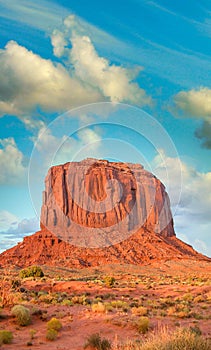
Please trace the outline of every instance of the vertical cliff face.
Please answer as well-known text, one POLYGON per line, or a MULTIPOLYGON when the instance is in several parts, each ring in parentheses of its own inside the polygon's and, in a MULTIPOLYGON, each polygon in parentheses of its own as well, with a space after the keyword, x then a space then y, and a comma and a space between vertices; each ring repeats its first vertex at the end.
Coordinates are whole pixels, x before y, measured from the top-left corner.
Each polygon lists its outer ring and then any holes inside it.
POLYGON ((164 186, 156 177, 144 169, 142 165, 110 162, 103 160, 88 159, 80 162, 74 162, 52 167, 49 171, 45 181, 45 190, 43 194, 43 203, 41 213, 41 226, 46 228, 53 233, 70 243, 82 246, 104 246, 119 242, 133 234, 139 228, 143 227, 165 237, 171 237, 175 235, 171 213, 169 199, 164 186))

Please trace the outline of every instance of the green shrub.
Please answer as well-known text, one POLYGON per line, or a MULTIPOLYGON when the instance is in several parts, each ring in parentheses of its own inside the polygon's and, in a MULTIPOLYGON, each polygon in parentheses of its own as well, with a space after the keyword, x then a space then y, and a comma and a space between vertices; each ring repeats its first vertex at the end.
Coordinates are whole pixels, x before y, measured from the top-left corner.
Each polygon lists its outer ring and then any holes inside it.
POLYGON ((98 334, 93 334, 89 336, 84 346, 84 350, 85 349, 89 347, 93 348, 97 350, 106 350, 111 349, 111 345, 109 341, 106 339, 101 339, 100 335, 97 333, 98 334))
POLYGON ((29 332, 31 340, 33 340, 35 335, 37 332, 36 330, 32 329, 30 329, 29 332))
POLYGON ((73 296, 71 300, 73 304, 78 304, 85 305, 87 304, 87 300, 86 295, 81 295, 79 296, 75 295, 77 296, 73 296))
POLYGON ((107 287, 112 287, 113 286, 115 282, 115 278, 110 276, 106 276, 104 279, 104 283, 105 283, 107 287))
POLYGON ((147 317, 141 316, 143 317, 140 317, 137 324, 137 328, 140 334, 141 333, 143 334, 147 333, 148 329, 149 331, 149 318, 147 317))
POLYGON ((102 313, 106 312, 106 308, 105 304, 101 303, 103 302, 99 302, 96 304, 92 304, 91 309, 92 307, 92 311, 98 313, 102 313))
POLYGON ((131 310, 132 314, 142 316, 146 316, 148 312, 147 308, 142 306, 138 306, 140 307, 133 307, 131 310))
POLYGON ((52 318, 51 320, 47 322, 47 328, 48 330, 52 329, 56 331, 59 331, 62 327, 62 325, 60 321, 56 318, 52 318))
POLYGON ((73 304, 73 302, 72 301, 68 299, 64 299, 61 303, 61 305, 68 306, 72 306, 73 304))
POLYGON ((13 280, 12 279, 11 284, 12 289, 16 289, 21 286, 21 282, 18 280, 13 280))
POLYGON ((10 344, 12 342, 13 336, 12 332, 4 330, 0 330, 0 344, 10 344))
POLYGON ((50 328, 52 329, 48 329, 46 333, 46 339, 50 341, 52 341, 56 340, 57 336, 58 336, 58 332, 54 329, 50 328))
POLYGON ((200 328, 198 327, 200 326, 194 325, 196 326, 191 326, 189 330, 191 331, 189 332, 196 334, 194 335, 201 336, 202 334, 202 332, 200 328))
POLYGON ((115 301, 111 301, 112 308, 113 307, 117 309, 121 309, 125 310, 125 311, 129 309, 129 307, 128 303, 122 300, 113 300, 115 301))
POLYGON ((19 274, 20 278, 35 277, 43 277, 44 275, 43 271, 42 270, 39 266, 33 266, 29 267, 25 269, 21 270, 19 274))
POLYGON ((16 318, 18 325, 22 326, 26 326, 30 324, 31 322, 31 317, 29 309, 22 305, 17 305, 13 307, 11 311, 12 315, 16 317, 16 318))

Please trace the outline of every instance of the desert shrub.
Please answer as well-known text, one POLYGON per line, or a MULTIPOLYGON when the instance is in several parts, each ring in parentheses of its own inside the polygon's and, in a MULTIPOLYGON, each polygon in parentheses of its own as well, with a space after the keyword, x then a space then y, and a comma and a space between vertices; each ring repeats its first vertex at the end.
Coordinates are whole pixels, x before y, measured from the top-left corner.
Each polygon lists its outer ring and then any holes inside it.
POLYGON ((16 289, 21 286, 21 282, 18 280, 13 280, 12 279, 11 284, 12 289, 16 289))
POLYGON ((40 300, 38 301, 48 304, 53 304, 53 302, 55 299, 53 295, 51 294, 45 293, 40 295, 39 295, 38 299, 40 300))
POLYGON ((99 303, 94 304, 93 303, 91 307, 93 312, 102 313, 106 312, 106 306, 101 302, 97 302, 99 303))
POLYGON ((134 307, 131 309, 132 313, 132 314, 142 316, 146 316, 148 312, 147 308, 142 306, 138 306, 140 307, 134 307))
POLYGON ((75 304, 86 305, 87 303, 87 299, 86 295, 81 295, 79 296, 73 296, 71 300, 73 304, 75 304))
POLYGON ((200 336, 202 335, 202 332, 200 328, 198 327, 200 326, 194 325, 196 326, 192 326, 189 328, 190 332, 194 333, 195 335, 200 336))
POLYGON ((205 317, 201 314, 197 313, 192 313, 191 316, 197 320, 200 320, 204 318, 205 317))
POLYGON ((117 349, 120 350, 211 350, 211 340, 205 339, 201 336, 199 336, 190 331, 179 328, 173 334, 164 329, 156 335, 152 335, 147 341, 141 344, 128 343, 128 344, 118 346, 117 349))
POLYGON ((183 300, 188 302, 192 302, 194 298, 192 294, 190 293, 186 293, 188 294, 183 295, 183 300))
POLYGON ((112 287, 113 286, 115 282, 115 278, 110 276, 106 276, 104 279, 104 282, 107 287, 112 287))
POLYGON ((61 305, 68 306, 72 306, 73 304, 73 302, 72 301, 68 299, 64 299, 61 303, 61 305))
POLYGON ((129 307, 129 306, 127 302, 120 300, 113 300, 115 301, 111 301, 112 308, 113 307, 117 309, 124 309, 125 311, 130 308, 129 307))
POLYGON ((21 270, 19 274, 20 278, 35 277, 43 277, 44 275, 43 271, 42 270, 39 266, 33 266, 29 267, 25 269, 21 270))
POLYGON ((101 339, 101 336, 97 333, 98 334, 93 334, 89 336, 84 346, 84 350, 85 349, 89 347, 90 347, 97 350, 106 350, 111 349, 111 345, 109 341, 106 339, 101 339))
POLYGON ((12 342, 13 336, 12 332, 4 330, 0 330, 0 344, 10 344, 12 342))
POLYGON ((14 292, 9 292, 7 291, 6 293, 5 291, 0 299, 1 303, 1 306, 6 307, 11 307, 23 301, 22 297, 22 293, 17 292, 13 291, 14 292))
POLYGON ((175 315, 177 311, 177 307, 176 306, 172 306, 168 308, 167 311, 167 315, 170 316, 175 316, 175 315))
POLYGON ((189 309, 185 309, 182 311, 178 311, 175 316, 179 318, 187 318, 191 317, 191 314, 189 309))
POLYGON ((52 341, 56 340, 57 336, 58 336, 58 332, 54 329, 50 328, 52 329, 48 329, 46 333, 46 339, 50 341, 52 341))
POLYGON ((106 302, 104 303, 106 311, 108 312, 112 312, 113 311, 113 307, 110 302, 106 302))
POLYGON ((140 349, 143 350, 150 350, 156 348, 156 345, 159 350, 192 350, 209 350, 211 344, 200 336, 197 336, 191 332, 187 330, 178 329, 175 333, 171 334, 167 334, 162 337, 158 338, 158 337, 151 341, 151 343, 147 344, 140 349))
POLYGON ((51 318, 51 320, 47 322, 47 328, 48 330, 52 329, 56 331, 59 331, 62 327, 62 325, 60 321, 56 318, 51 318))
POLYGON ((30 329, 29 332, 31 341, 32 339, 33 341, 35 334, 38 332, 34 329, 30 329))
POLYGON ((194 303, 200 303, 206 301, 206 297, 203 295, 200 295, 196 296, 193 300, 194 303))
POLYGON ((29 309, 22 305, 17 305, 13 307, 11 311, 12 315, 16 317, 16 318, 18 325, 22 326, 26 326, 30 324, 31 322, 31 317, 29 309))
POLYGON ((138 332, 143 334, 147 333, 148 329, 149 331, 149 327, 150 321, 149 323, 149 318, 147 317, 141 316, 143 317, 140 317, 137 323, 137 326, 138 332))

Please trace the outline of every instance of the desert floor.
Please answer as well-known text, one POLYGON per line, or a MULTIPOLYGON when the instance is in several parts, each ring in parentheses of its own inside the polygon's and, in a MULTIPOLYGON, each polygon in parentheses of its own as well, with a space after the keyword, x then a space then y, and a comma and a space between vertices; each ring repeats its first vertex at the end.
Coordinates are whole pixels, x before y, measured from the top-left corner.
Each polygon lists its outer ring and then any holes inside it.
POLYGON ((95 333, 99 333, 101 337, 109 340, 115 349, 116 343, 124 343, 130 340, 137 343, 149 337, 151 333, 155 333, 166 328, 170 331, 180 327, 190 328, 194 331, 201 332, 204 337, 211 338, 211 263, 191 260, 157 262, 146 266, 120 265, 110 265, 79 270, 59 267, 51 267, 43 266, 44 277, 40 278, 31 277, 23 279, 19 277, 20 269, 12 267, 8 269, 1 269, 0 290, 1 299, 0 330, 13 331, 13 340, 11 344, 3 344, 1 349, 39 349, 82 350, 89 336, 95 333), (11 308, 17 304, 22 304, 30 310, 31 316, 31 323, 24 327, 18 325, 16 320, 11 313, 11 308), (46 340, 47 323, 53 316, 61 322, 62 327, 54 341, 46 340), (147 317, 149 321, 149 329, 145 332, 139 325, 140 317, 147 317))

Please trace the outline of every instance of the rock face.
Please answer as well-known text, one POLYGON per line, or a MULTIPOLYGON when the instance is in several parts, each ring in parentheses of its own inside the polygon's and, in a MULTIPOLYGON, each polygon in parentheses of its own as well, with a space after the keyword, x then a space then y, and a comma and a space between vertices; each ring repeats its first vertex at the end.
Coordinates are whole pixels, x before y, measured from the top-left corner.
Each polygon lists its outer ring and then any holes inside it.
POLYGON ((104 264, 121 263, 140 264, 147 263, 157 260, 182 259, 209 259, 198 253, 190 246, 177 239, 174 231, 169 199, 164 186, 156 177, 144 169, 141 165, 110 162, 103 160, 88 159, 86 160, 52 167, 48 172, 45 182, 45 190, 43 194, 43 203, 41 213, 41 230, 33 235, 24 238, 23 242, 1 254, 0 259, 0 266, 14 265, 19 266, 28 266, 34 264, 59 265, 79 268, 104 264))
POLYGON ((175 235, 174 231, 169 199, 164 186, 156 177, 147 171, 139 164, 130 164, 110 162, 103 160, 86 159, 86 160, 52 167, 49 171, 45 183, 45 190, 43 194, 43 203, 41 213, 41 224, 59 237, 71 243, 81 246, 88 246, 93 247, 106 246, 112 243, 116 243, 128 237, 138 229, 144 227, 148 230, 160 234, 164 237, 171 237, 175 235))

